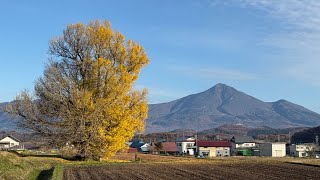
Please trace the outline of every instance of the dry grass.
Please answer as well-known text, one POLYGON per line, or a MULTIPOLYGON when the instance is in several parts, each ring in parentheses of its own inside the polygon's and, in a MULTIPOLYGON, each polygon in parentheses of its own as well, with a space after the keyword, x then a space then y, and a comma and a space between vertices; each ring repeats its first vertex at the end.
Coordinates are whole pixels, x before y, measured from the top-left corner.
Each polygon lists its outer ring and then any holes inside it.
MULTIPOLYGON (((254 156, 250 157, 246 156, 246 157, 241 156, 225 157, 216 157, 212 158, 200 159, 192 157, 183 157, 167 156, 147 154, 143 154, 137 153, 138 157, 140 160, 140 162, 147 163, 171 162, 179 162, 177 163, 186 162, 205 162, 209 161, 211 163, 218 162, 216 163, 227 162, 280 162, 291 162, 307 164, 320 165, 320 159, 297 158, 289 157, 278 158, 272 157, 256 157, 254 156)), ((131 153, 120 153, 115 156, 107 160, 108 161, 116 161, 131 162, 135 160, 135 154, 131 153)))

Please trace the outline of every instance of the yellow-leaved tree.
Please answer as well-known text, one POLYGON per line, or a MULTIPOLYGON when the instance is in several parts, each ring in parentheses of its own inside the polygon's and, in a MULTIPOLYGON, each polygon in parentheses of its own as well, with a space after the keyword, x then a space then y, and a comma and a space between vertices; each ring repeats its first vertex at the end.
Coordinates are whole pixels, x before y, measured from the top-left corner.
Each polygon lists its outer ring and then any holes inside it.
POLYGON ((133 137, 134 132, 143 130, 148 111, 146 95, 146 90, 140 91, 134 90, 133 86, 139 75, 141 69, 148 64, 149 60, 143 47, 132 40, 126 40, 123 34, 113 31, 109 22, 94 21, 85 25, 81 23, 68 25, 61 36, 51 40, 49 48, 49 62, 45 69, 43 76, 36 81, 34 95, 23 91, 9 109, 9 111, 22 117, 19 124, 23 127, 31 129, 35 132, 47 138, 60 147, 67 145, 74 147, 76 151, 75 155, 83 159, 105 157, 112 156, 118 151, 126 147, 125 143, 133 137))

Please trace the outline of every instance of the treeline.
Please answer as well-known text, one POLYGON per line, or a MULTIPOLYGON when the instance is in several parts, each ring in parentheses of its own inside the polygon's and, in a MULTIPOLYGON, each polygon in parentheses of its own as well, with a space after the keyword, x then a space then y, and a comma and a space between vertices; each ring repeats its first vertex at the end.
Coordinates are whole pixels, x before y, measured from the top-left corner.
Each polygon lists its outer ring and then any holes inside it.
POLYGON ((291 139, 291 143, 297 144, 302 143, 316 143, 316 141, 319 145, 320 131, 320 126, 316 127, 308 129, 298 132, 293 135, 291 139))

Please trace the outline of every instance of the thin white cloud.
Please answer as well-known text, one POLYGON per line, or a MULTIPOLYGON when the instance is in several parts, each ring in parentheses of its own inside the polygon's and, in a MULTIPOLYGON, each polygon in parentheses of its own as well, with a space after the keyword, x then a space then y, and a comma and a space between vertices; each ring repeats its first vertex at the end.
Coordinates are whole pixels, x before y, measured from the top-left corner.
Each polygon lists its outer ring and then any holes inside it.
POLYGON ((306 0, 276 1, 272 0, 268 1, 246 0, 244 1, 257 8, 265 8, 273 17, 286 22, 289 26, 288 32, 286 32, 279 34, 273 34, 265 38, 265 45, 268 45, 282 49, 284 52, 283 61, 287 61, 287 67, 284 67, 284 72, 291 77, 301 80, 310 84, 320 86, 320 72, 318 68, 320 65, 320 0, 306 0))
POLYGON ((243 72, 236 70, 232 69, 216 68, 193 67, 180 66, 178 67, 170 67, 170 70, 172 70, 183 75, 187 75, 193 77, 210 79, 227 80, 253 80, 262 79, 261 75, 256 74, 252 73, 243 72))
POLYGON ((237 0, 247 5, 254 7, 267 11, 271 15, 282 20, 286 21, 287 23, 295 26, 295 28, 301 28, 302 31, 309 30, 313 31, 316 30, 320 30, 319 24, 320 22, 320 12, 319 14, 320 6, 320 0, 289 0, 291 1, 285 0, 237 0))
POLYGON ((270 34, 264 38, 260 45, 273 47, 281 50, 282 51, 281 55, 277 59, 282 66, 280 75, 283 75, 306 82, 310 84, 320 86, 320 72, 317 67, 320 67, 320 0, 236 0, 226 1, 229 3, 220 3, 216 0, 208 1, 209 6, 224 5, 238 5, 250 8, 254 8, 265 12, 271 17, 283 24, 282 28, 277 32, 270 34))

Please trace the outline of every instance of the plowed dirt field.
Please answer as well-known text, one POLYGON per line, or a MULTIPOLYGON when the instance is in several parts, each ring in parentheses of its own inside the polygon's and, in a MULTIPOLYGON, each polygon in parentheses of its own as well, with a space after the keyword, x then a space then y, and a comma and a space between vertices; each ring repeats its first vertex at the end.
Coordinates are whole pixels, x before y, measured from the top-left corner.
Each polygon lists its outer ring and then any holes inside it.
POLYGON ((67 180, 112 179, 122 179, 133 180, 138 179, 155 180, 162 179, 167 180, 190 179, 199 179, 203 180, 210 179, 254 179, 258 180, 267 179, 269 180, 274 179, 304 179, 302 180, 311 179, 320 179, 320 167, 288 163, 279 161, 266 162, 262 161, 246 162, 227 162, 215 163, 208 161, 206 162, 196 161, 194 162, 173 162, 139 163, 126 163, 108 164, 101 166, 75 167, 65 167, 64 172, 64 179, 67 180))

